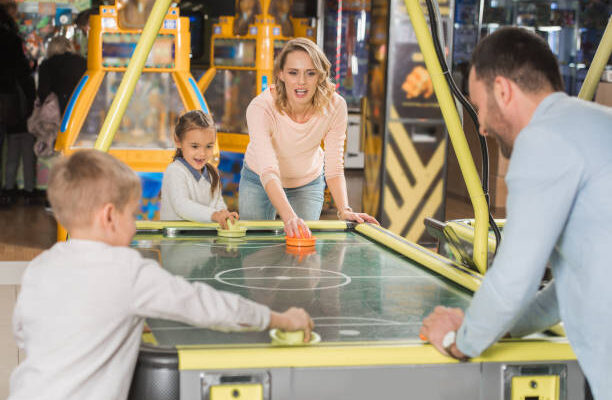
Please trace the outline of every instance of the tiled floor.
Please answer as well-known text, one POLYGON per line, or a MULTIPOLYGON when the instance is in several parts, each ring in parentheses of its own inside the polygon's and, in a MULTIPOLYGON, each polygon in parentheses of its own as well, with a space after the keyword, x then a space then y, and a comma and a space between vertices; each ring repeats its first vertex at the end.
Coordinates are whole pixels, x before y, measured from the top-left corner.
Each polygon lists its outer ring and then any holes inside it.
POLYGON ((50 247, 55 242, 56 234, 56 223, 52 216, 45 210, 43 205, 25 205, 20 201, 15 205, 8 208, 0 208, 0 261, 30 260, 42 250, 50 247))
POLYGON ((19 360, 19 353, 12 333, 11 318, 13 309, 17 295, 18 287, 15 285, 0 285, 0 398, 4 398, 8 397, 9 383, 9 378, 12 371, 18 364, 19 360))

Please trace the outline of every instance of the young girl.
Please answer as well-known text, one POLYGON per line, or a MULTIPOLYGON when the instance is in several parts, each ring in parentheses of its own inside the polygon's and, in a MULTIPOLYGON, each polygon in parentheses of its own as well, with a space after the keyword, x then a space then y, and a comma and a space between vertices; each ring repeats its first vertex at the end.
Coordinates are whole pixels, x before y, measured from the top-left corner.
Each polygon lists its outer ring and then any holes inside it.
POLYGON ((210 162, 213 158, 216 136, 214 124, 211 117, 200 110, 194 110, 186 113, 180 117, 175 129, 174 140, 177 148, 174 160, 165 171, 162 184, 161 201, 161 220, 177 220, 181 219, 199 222, 218 222, 223 228, 227 229, 227 219, 234 221, 238 219, 238 213, 228 211, 222 197, 220 180, 218 171, 210 162))

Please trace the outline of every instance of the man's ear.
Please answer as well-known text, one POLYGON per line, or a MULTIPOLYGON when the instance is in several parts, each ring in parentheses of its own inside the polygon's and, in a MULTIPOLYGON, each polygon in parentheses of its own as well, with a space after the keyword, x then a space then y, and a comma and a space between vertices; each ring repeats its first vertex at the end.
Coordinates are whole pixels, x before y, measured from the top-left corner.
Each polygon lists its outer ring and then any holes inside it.
POLYGON ((510 80, 502 76, 497 76, 494 81, 493 86, 493 93, 494 99, 500 109, 505 110, 508 106, 512 100, 514 95, 512 86, 510 80))

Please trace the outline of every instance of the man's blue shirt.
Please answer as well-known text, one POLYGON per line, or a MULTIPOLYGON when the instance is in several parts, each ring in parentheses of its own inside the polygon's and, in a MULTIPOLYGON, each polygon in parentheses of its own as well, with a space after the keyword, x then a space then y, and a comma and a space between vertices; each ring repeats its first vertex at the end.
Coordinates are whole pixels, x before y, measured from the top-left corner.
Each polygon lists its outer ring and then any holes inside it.
POLYGON ((612 273, 612 142, 612 109, 570 97, 558 91, 545 98, 537 108, 530 122, 519 134, 515 142, 506 180, 508 186, 507 217, 502 244, 492 265, 466 313, 464 322, 458 332, 457 347, 465 354, 475 357, 509 331, 514 335, 528 333, 543 329, 562 320, 570 343, 597 399, 612 399, 612 380, 608 377, 612 369, 612 291, 609 284, 612 273), (554 278, 553 283, 535 297, 548 261, 550 261, 554 278))

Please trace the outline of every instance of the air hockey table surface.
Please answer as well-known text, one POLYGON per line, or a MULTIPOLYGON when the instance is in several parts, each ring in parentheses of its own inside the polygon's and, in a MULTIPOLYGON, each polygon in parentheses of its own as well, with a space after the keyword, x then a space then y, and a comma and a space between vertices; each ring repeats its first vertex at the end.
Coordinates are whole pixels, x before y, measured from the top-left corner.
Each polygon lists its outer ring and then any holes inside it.
POLYGON ((410 394, 424 398, 514 399, 516 393, 549 395, 557 393, 557 399, 582 399, 583 377, 567 341, 563 338, 541 335, 527 339, 502 341, 478 358, 463 364, 442 356, 432 346, 420 340, 418 334, 422 319, 438 305, 466 309, 483 276, 379 227, 366 224, 356 225, 338 221, 309 222, 317 241, 314 248, 294 248, 286 246, 280 222, 240 222, 249 229, 243 238, 224 238, 217 236, 216 224, 197 224, 174 222, 140 224, 132 245, 146 257, 156 259, 168 271, 194 282, 203 282, 217 289, 229 291, 267 305, 273 310, 283 311, 292 306, 305 308, 314 320, 321 342, 313 345, 285 347, 272 344, 268 331, 229 333, 194 327, 171 321, 149 319, 132 387, 130 398, 221 399, 278 399, 345 398, 356 399, 410 394))

